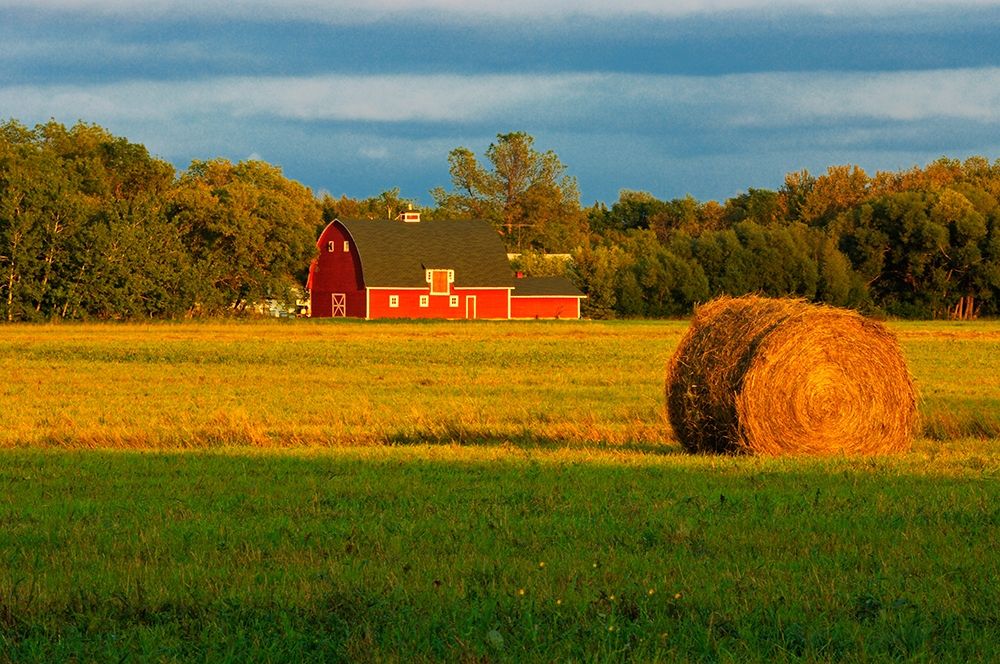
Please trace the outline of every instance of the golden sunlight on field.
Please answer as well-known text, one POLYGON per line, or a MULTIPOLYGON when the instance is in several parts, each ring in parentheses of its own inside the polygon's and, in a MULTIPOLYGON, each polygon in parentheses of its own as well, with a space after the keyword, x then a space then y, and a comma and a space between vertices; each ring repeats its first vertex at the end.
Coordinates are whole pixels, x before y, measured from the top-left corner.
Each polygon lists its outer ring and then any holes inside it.
MULTIPOLYGON (((664 412, 664 371, 669 358, 688 325, 686 321, 639 322, 319 324, 297 321, 252 323, 8 326, 0 343, 0 408, 6 420, 0 435, 0 446, 47 445, 74 447, 211 447, 223 445, 278 446, 402 444, 425 442, 489 443, 518 442, 546 445, 674 446, 664 412)), ((925 433, 938 440, 969 435, 995 437, 1000 431, 1000 323, 892 323, 919 389, 925 433)))

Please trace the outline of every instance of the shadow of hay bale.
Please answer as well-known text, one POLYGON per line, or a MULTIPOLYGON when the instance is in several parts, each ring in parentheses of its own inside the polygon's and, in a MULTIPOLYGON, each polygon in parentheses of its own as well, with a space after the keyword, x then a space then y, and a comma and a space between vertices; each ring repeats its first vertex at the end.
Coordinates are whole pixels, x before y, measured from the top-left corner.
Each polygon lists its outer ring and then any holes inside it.
POLYGON ((808 304, 802 300, 748 297, 716 299, 699 308, 688 331, 668 365, 666 392, 668 416, 679 441, 690 452, 773 454, 885 454, 909 450, 917 424, 916 394, 897 340, 883 325, 847 310, 808 304))

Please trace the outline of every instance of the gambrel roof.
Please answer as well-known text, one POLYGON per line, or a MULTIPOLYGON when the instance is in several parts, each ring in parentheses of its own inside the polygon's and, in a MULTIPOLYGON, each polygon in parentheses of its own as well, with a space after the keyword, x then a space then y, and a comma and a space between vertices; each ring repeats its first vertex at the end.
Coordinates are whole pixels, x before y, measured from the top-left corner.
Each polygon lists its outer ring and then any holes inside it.
POLYGON ((451 221, 435 220, 408 222, 389 220, 337 220, 349 233, 360 259, 365 287, 426 288, 426 269, 452 269, 455 276, 454 286, 461 288, 485 287, 490 288, 511 288, 515 286, 513 275, 502 241, 494 228, 486 221, 468 220, 451 221))

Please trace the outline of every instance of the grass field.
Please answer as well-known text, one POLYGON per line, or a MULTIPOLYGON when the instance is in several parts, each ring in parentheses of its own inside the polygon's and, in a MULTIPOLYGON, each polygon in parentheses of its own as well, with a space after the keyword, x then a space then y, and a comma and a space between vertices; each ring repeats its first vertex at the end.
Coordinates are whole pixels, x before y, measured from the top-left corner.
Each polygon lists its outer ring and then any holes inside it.
POLYGON ((920 388, 924 431, 908 456, 872 459, 770 459, 689 457, 671 440, 662 412, 663 370, 685 323, 374 324, 297 322, 291 323, 19 326, 0 327, 0 638, 0 661, 260 660, 269 661, 678 661, 964 661, 997 659, 1000 640, 1000 324, 893 323, 920 388))

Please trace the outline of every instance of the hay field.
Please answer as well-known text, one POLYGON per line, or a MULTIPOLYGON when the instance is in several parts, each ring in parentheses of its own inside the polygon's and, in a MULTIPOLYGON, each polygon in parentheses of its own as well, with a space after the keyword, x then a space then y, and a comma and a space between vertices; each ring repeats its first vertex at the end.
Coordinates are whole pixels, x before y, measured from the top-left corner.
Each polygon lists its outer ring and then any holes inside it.
POLYGON ((663 371, 685 323, 381 324, 296 322, 243 324, 16 326, 0 327, 0 662, 13 661, 989 661, 1000 643, 1000 551, 1000 324, 893 323, 921 390, 925 431, 908 455, 887 458, 775 459, 688 456, 668 437, 663 410, 663 371))
MULTIPOLYGON (((686 322, 602 322, 434 324, 293 321, 289 323, 7 326, 0 329, 0 408, 7 422, 0 432, 0 447, 40 445, 79 448, 197 448, 232 445, 279 447, 439 442, 588 446, 597 445, 655 447, 671 444, 663 406, 664 367, 687 326, 686 322)), ((926 436, 935 440, 1000 435, 1000 323, 893 323, 916 379, 926 436)))

